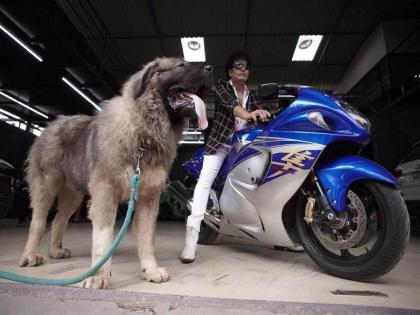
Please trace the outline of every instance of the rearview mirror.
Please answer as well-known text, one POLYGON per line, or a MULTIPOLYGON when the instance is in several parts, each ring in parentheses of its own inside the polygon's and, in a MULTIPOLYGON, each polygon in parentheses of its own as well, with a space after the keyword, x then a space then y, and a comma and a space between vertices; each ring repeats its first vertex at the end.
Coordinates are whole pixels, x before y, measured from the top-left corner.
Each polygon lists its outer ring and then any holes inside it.
POLYGON ((267 84, 262 84, 258 86, 257 92, 259 99, 263 101, 266 100, 272 100, 277 99, 279 88, 277 83, 265 83, 267 84))

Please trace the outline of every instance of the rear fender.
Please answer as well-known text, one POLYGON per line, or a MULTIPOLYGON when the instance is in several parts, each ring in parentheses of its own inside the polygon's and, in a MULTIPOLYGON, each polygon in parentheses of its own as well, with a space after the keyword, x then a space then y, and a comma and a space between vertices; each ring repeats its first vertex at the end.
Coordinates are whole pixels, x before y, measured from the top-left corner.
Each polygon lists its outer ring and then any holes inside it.
POLYGON ((383 182, 395 186, 399 185, 398 180, 387 170, 375 162, 359 156, 346 156, 335 159, 324 164, 315 170, 317 176, 332 208, 337 211, 341 212, 346 210, 346 200, 348 189, 353 182, 361 180, 374 180, 383 182))

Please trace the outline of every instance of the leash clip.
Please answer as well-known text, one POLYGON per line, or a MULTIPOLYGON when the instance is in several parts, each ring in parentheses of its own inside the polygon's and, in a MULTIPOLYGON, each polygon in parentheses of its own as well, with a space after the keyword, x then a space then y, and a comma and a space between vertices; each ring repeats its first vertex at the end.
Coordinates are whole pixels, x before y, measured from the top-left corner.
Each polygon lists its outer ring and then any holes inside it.
POLYGON ((144 155, 144 151, 149 150, 155 147, 155 145, 146 143, 141 143, 139 140, 139 143, 136 149, 135 155, 137 159, 137 163, 136 166, 135 171, 137 175, 140 175, 140 161, 143 157, 144 155))
POLYGON ((137 175, 140 175, 140 160, 143 158, 144 154, 145 148, 144 148, 139 144, 136 150, 135 155, 137 159, 137 163, 136 166, 135 171, 137 175))

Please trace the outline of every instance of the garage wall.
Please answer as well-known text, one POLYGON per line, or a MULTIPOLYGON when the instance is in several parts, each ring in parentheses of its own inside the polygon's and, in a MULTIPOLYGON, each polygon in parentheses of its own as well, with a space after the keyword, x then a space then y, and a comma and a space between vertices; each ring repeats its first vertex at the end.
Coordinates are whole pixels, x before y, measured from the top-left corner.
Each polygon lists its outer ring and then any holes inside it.
POLYGON ((372 138, 375 160, 382 165, 390 169, 394 169, 399 162, 409 151, 413 143, 420 140, 420 104, 414 101, 406 101, 395 106, 386 111, 379 116, 371 119, 373 127, 373 134, 372 138))
POLYGON ((10 163, 17 169, 22 167, 27 156, 27 153, 30 147, 35 140, 36 136, 30 133, 15 127, 4 122, 0 120, 0 158, 10 163))

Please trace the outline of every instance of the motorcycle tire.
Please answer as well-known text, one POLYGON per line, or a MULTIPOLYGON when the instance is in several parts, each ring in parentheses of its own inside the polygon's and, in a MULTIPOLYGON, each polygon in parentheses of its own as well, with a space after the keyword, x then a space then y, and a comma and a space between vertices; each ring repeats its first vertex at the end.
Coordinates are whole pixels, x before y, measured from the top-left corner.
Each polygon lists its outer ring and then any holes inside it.
MULTIPOLYGON (((305 213, 305 199, 300 197, 296 219, 297 230, 306 251, 313 261, 327 273, 337 277, 359 281, 369 281, 385 274, 395 267, 404 255, 409 240, 410 224, 408 212, 404 201, 398 189, 386 185, 382 183, 369 181, 360 181, 351 185, 347 198, 346 218, 352 213, 351 202, 349 198, 358 199, 366 213, 366 235, 361 235, 363 239, 358 239, 358 243, 348 248, 331 249, 326 246, 330 240, 332 234, 328 234, 324 239, 320 233, 321 229, 314 229, 313 223, 307 224, 304 219, 305 213), (370 243, 371 249, 366 248, 370 243)), ((359 227, 364 225, 357 223, 359 227)))

